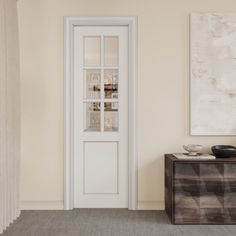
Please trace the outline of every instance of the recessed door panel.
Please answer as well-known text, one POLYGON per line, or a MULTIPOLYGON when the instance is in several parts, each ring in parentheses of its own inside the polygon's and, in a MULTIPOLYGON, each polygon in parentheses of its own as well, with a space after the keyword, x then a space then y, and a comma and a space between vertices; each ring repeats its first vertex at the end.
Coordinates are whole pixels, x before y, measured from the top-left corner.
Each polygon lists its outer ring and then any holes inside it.
POLYGON ((118 142, 85 142, 84 145, 84 194, 117 194, 118 192, 118 142))

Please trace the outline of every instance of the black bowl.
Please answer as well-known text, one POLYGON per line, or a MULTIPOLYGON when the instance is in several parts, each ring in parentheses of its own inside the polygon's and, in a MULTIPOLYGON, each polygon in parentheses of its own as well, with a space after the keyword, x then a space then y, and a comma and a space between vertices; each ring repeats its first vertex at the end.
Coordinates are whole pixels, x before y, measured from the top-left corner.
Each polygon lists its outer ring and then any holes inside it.
POLYGON ((227 145, 214 145, 216 146, 212 146, 212 149, 211 147, 213 153, 216 157, 217 158, 223 158, 236 157, 236 148, 235 146, 227 145))

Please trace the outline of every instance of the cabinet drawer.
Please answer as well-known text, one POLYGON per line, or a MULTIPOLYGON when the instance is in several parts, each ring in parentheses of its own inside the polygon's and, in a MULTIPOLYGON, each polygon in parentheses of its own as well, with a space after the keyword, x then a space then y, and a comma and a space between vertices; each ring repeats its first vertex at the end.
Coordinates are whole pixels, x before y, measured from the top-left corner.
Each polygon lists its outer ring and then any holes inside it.
POLYGON ((182 208, 176 208, 175 211, 175 224, 235 224, 236 222, 236 208, 227 209, 219 208, 208 208, 202 209, 182 208))
POLYGON ((224 211, 224 222, 228 224, 235 224, 236 222, 236 208, 225 208, 224 211))
POLYGON ((232 178, 236 179, 236 165, 235 163, 233 164, 224 164, 224 178, 232 178))
POLYGON ((223 208, 224 206, 224 183, 222 179, 218 179, 206 180, 201 179, 200 182, 200 208, 223 208))
POLYGON ((187 179, 191 178, 191 179, 195 178, 199 178, 199 169, 200 165, 199 164, 191 163, 177 163, 175 166, 175 173, 174 178, 177 179, 187 179))
POLYGON ((199 186, 199 180, 194 180, 180 179, 176 179, 174 182, 174 188, 175 192, 174 196, 175 204, 176 208, 199 208, 199 193, 200 195, 199 186))
POLYGON ((224 208, 211 208, 207 209, 200 209, 200 218, 199 222, 205 224, 224 224, 222 223, 231 224, 235 224, 236 222, 236 208, 228 208, 230 209, 224 208))
POLYGON ((232 179, 226 179, 225 177, 224 182, 224 208, 236 208, 236 180, 232 179))
POLYGON ((174 219, 175 217, 174 223, 177 224, 196 224, 200 223, 200 213, 199 209, 183 208, 175 208, 175 214, 174 219))
POLYGON ((200 164, 200 178, 206 179, 217 178, 223 178, 224 176, 224 165, 220 163, 215 164, 211 164, 203 163, 205 164, 200 164))
POLYGON ((205 224, 221 224, 225 222, 225 216, 224 209, 222 208, 206 208, 204 209, 200 209, 200 217, 199 222, 205 224))

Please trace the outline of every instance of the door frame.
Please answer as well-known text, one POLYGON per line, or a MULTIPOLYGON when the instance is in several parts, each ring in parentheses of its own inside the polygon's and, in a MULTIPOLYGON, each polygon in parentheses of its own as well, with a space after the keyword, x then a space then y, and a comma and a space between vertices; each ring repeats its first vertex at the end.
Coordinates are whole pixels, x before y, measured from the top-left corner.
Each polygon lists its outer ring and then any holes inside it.
POLYGON ((128 26, 128 45, 129 49, 128 54, 128 62, 129 78, 128 89, 129 93, 128 97, 129 111, 128 125, 129 129, 128 134, 128 138, 129 142, 128 147, 129 151, 128 172, 128 209, 133 210, 137 210, 138 196, 138 128, 138 84, 137 61, 137 17, 64 17, 64 209, 69 210, 74 209, 74 173, 73 169, 74 159, 75 158, 73 153, 74 147, 74 139, 73 102, 74 93, 73 92, 73 58, 74 52, 73 47, 74 31, 74 27, 83 26, 128 26))

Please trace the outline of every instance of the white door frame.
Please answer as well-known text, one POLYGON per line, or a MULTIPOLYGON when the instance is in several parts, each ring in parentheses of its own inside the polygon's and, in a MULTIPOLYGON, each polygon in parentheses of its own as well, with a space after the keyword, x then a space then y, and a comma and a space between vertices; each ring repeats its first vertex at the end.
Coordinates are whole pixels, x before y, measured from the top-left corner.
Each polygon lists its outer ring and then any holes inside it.
POLYGON ((138 91, 137 68, 137 17, 64 17, 64 40, 65 38, 64 51, 65 55, 64 60, 65 69, 64 80, 64 209, 70 210, 74 208, 74 175, 73 171, 74 157, 73 152, 74 143, 73 136, 74 138, 73 105, 73 87, 74 83, 73 78, 73 58, 74 52, 73 47, 74 27, 79 26, 127 26, 128 30, 129 56, 128 60, 129 66, 128 65, 129 73, 129 139, 129 163, 128 174, 129 178, 128 199, 128 208, 131 210, 137 210, 138 194, 138 144, 137 123, 138 113, 137 109, 138 91))

